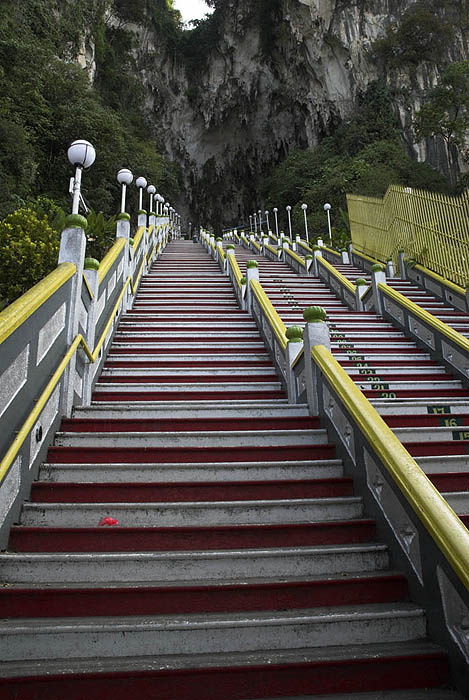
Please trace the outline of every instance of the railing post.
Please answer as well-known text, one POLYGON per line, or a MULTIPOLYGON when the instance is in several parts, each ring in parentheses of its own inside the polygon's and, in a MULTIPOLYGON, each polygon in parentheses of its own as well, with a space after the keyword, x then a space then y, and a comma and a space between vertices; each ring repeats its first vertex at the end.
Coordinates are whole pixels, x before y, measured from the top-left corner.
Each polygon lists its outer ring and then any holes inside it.
POLYGON ((250 314, 252 313, 252 292, 250 284, 253 279, 259 280, 259 275, 258 262, 254 260, 250 260, 246 262, 247 298, 247 308, 250 314))
POLYGON ((407 278, 405 260, 405 252, 401 249, 398 254, 399 273, 402 280, 406 280, 407 278))
POLYGON ((360 278, 355 281, 356 288, 355 299, 355 307, 356 311, 363 311, 364 309, 362 298, 368 289, 368 285, 365 279, 360 278))
POLYGON ((323 256, 322 255, 321 250, 319 245, 314 245, 313 248, 313 274, 315 277, 319 277, 318 258, 323 256))
POLYGON ((395 276, 394 265, 392 259, 389 259, 386 264, 386 277, 392 280, 395 276))
POLYGON ((324 345, 330 352, 331 348, 330 332, 326 322, 327 314, 323 308, 318 306, 313 306, 306 309, 303 314, 306 324, 303 334, 305 362, 305 374, 307 393, 307 398, 310 414, 314 416, 319 414, 318 378, 316 368, 313 364, 311 356, 311 351, 314 346, 319 345, 324 345))
POLYGON ((286 334, 288 341, 286 352, 286 365, 287 385, 288 403, 293 404, 297 403, 297 392, 295 382, 295 378, 293 370, 293 365, 297 357, 303 346, 303 329, 298 326, 292 326, 287 329, 286 334))
MULTIPOLYGON (((76 266, 76 273, 72 279, 69 303, 70 307, 68 318, 67 335, 67 346, 71 345, 78 333, 78 328, 81 305, 81 299, 86 242, 85 230, 87 226, 87 222, 85 218, 77 214, 73 214, 67 217, 66 226, 61 235, 58 263, 70 262, 76 266)), ((64 385, 62 411, 62 415, 70 416, 74 401, 77 356, 76 352, 64 374, 64 385)))
POLYGON ((347 251, 342 251, 341 254, 341 258, 342 264, 350 264, 350 261, 349 256, 347 251))
MULTIPOLYGON (((96 342, 96 313, 99 290, 99 278, 97 269, 85 269, 84 272, 88 285, 93 296, 88 313, 87 330, 86 341, 90 349, 93 350, 96 342)), ((83 388, 82 405, 87 406, 91 405, 92 381, 95 366, 88 361, 84 369, 83 384, 83 388)))
MULTIPOLYGON (((126 213, 121 213, 118 217, 116 232, 116 238, 124 238, 126 241, 124 256, 124 263, 123 276, 124 284, 131 272, 130 253, 129 248, 130 230, 131 226, 130 221, 130 215, 126 213)), ((130 288, 129 288, 122 301, 122 312, 127 311, 129 307, 129 300, 130 288)))
POLYGON ((383 316, 383 309, 382 296, 378 286, 381 283, 386 284, 386 276, 383 265, 379 264, 374 264, 371 269, 371 280, 373 292, 374 307, 377 314, 383 316))
POLYGON ((313 263, 313 256, 311 255, 306 255, 305 257, 306 269, 307 275, 311 275, 312 274, 311 270, 315 271, 314 270, 313 263))

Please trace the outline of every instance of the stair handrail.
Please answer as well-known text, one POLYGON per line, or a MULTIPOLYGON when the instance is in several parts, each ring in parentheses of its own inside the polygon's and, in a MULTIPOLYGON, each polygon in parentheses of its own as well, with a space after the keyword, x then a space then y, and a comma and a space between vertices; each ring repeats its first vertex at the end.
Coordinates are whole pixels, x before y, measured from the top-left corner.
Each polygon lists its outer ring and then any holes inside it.
POLYGON ((337 393, 370 445, 371 444, 403 494, 454 570, 465 587, 469 591, 469 531, 416 462, 361 391, 325 346, 319 345, 313 347, 311 352, 313 361, 337 393))
POLYGON ((414 270, 420 271, 426 275, 434 279, 444 286, 460 295, 464 296, 466 292, 464 288, 453 282, 445 278, 439 274, 431 270, 420 264, 415 264, 413 267, 414 270))
MULTIPOLYGON (((469 340, 457 331, 412 301, 396 290, 386 284, 378 283, 378 289, 381 294, 389 298, 402 307, 414 316, 418 317, 421 321, 431 327, 437 333, 443 336, 450 342, 459 347, 469 359, 469 340)), ((465 370, 460 370, 464 378, 467 379, 467 374, 465 370)), ((436 350, 432 345, 431 349, 436 350)), ((424 339, 419 339, 424 342, 424 339)))
POLYGON ((98 271, 98 277, 100 284, 104 280, 112 266, 123 249, 126 245, 127 239, 123 237, 118 237, 111 248, 106 254, 102 260, 99 266, 98 271))
POLYGON ((292 258, 302 267, 306 270, 307 270, 307 265, 305 259, 301 257, 294 251, 288 248, 285 248, 284 251, 285 256, 288 256, 292 258))
MULTIPOLYGON (((132 293, 135 294, 145 263, 143 259, 135 283, 130 275, 125 283, 117 300, 109 316, 103 331, 93 351, 92 352, 82 334, 78 334, 68 350, 32 409, 0 463, 0 487, 18 453, 27 437, 35 424, 47 402, 77 350, 81 347, 90 363, 94 364, 98 358, 101 348, 114 321, 127 288, 131 285, 132 293)), ((75 266, 70 263, 65 263, 60 267, 71 266, 76 270, 75 266)), ((0 334, 0 342, 4 339, 0 334)), ((69 269, 63 272, 70 272, 69 269)))
POLYGON ((257 299, 267 318, 283 350, 286 349, 288 342, 286 335, 286 327, 263 288, 259 280, 254 279, 250 281, 250 286, 253 293, 257 299))
POLYGON ((329 262, 323 258, 319 256, 317 260, 318 267, 321 266, 327 269, 339 282, 342 286, 346 288, 351 294, 355 295, 356 291, 356 286, 349 280, 329 262))
POLYGON ((18 328, 43 304, 70 279, 76 274, 77 268, 73 263, 61 263, 49 274, 19 298, 8 305, 5 309, 0 312, 0 345, 18 328))

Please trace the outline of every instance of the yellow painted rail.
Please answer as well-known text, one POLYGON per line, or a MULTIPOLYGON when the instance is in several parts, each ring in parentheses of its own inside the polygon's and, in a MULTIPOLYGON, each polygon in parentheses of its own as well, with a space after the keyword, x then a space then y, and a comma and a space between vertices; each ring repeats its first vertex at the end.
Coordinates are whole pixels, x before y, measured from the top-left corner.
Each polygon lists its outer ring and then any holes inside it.
POLYGON ((45 302, 71 278, 76 272, 76 266, 72 263, 62 263, 57 268, 18 299, 13 302, 5 309, 0 314, 0 345, 18 328, 45 302))
POLYGON ((271 245, 267 244, 265 244, 265 248, 270 251, 270 252, 276 256, 277 256, 277 249, 273 248, 271 245))
POLYGON ((95 363, 101 348, 112 325, 125 293, 130 284, 134 294, 144 268, 145 261, 143 259, 135 283, 130 276, 124 285, 118 298, 110 314, 105 327, 93 351, 91 351, 82 335, 78 334, 45 388, 25 422, 19 431, 7 452, 0 462, 0 483, 3 481, 28 435, 34 426, 47 402, 75 353, 81 347, 85 353, 90 363, 95 363))
POLYGON ((459 346, 465 353, 469 354, 469 340, 452 328, 407 298, 397 291, 385 284, 379 283, 378 287, 383 294, 394 301, 402 307, 406 308, 408 312, 415 316, 451 341, 459 346))
POLYGON ((326 251, 331 254, 339 258, 341 258, 341 254, 338 252, 332 249, 325 246, 322 246, 321 249, 322 250, 326 251))
POLYGON ((252 291, 256 297, 271 325, 283 350, 285 350, 288 342, 286 336, 286 327, 266 294, 258 280, 253 279, 250 283, 252 291))
POLYGON ((458 285, 444 278, 440 275, 422 266, 417 264, 414 269, 421 272, 430 277, 431 277, 441 284, 459 295, 465 296, 465 289, 458 285))
POLYGON ((355 296, 356 289, 355 285, 351 282, 335 268, 326 260, 321 257, 317 258, 318 265, 320 265, 327 269, 340 283, 343 286, 351 293, 355 296))
POLYGON ((403 250, 406 256, 458 285, 464 287, 469 280, 469 190, 457 197, 451 197, 437 193, 391 185, 383 199, 364 197, 353 195, 347 196, 353 248, 383 263, 391 256, 396 264, 399 250, 403 250))
POLYGON ((121 252, 125 246, 127 239, 122 237, 119 237, 100 263, 98 270, 98 278, 100 283, 104 280, 110 269, 121 252))
POLYGON ((329 351, 323 346, 315 346, 312 350, 312 358, 335 391, 369 443, 400 489, 466 588, 469 589, 469 532, 464 525, 381 417, 329 351))
POLYGON ((307 268, 306 263, 304 259, 299 256, 293 251, 289 249, 285 249, 286 256, 287 255, 291 257, 295 260, 305 269, 307 268))
MULTIPOLYGON (((139 227, 136 234, 134 238, 133 247, 134 254, 136 253, 143 239, 143 237, 145 232, 145 228, 146 227, 143 226, 139 227)), ((150 232, 149 230, 150 236, 153 229, 153 226, 150 226, 150 232)))

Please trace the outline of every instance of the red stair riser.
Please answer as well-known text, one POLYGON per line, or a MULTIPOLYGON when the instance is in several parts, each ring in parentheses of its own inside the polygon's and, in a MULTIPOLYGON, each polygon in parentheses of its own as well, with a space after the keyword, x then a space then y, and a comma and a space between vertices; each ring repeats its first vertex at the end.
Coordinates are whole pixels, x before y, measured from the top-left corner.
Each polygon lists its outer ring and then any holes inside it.
POLYGON ((353 496, 353 483, 351 479, 343 478, 292 482, 260 482, 238 483, 149 484, 121 483, 116 484, 82 483, 73 484, 61 483, 37 482, 32 486, 31 501, 41 503, 147 503, 184 502, 237 501, 314 498, 331 498, 353 496))
POLYGON ((153 376, 149 375, 143 376, 130 376, 123 375, 101 376, 99 380, 100 385, 109 383, 114 384, 166 384, 196 384, 215 383, 220 384, 241 383, 259 383, 274 382, 278 381, 278 376, 273 372, 269 375, 228 375, 224 376, 216 375, 193 375, 189 374, 179 375, 165 375, 153 376))
POLYGON ((87 616, 120 616, 195 613, 235 612, 259 610, 279 610, 380 603, 401 601, 407 598, 407 582, 403 576, 396 575, 385 577, 371 577, 358 580, 339 580, 241 585, 231 584, 214 587, 204 586, 158 587, 118 587, 95 589, 10 589, 0 588, 0 617, 7 618, 82 617, 85 610, 87 616))
POLYGON ((281 399, 285 398, 284 392, 280 391, 226 391, 222 393, 206 391, 156 392, 143 391, 141 392, 103 392, 97 391, 92 395, 92 400, 98 402, 122 402, 122 403, 147 401, 175 401, 220 400, 222 395, 224 400, 281 399))
MULTIPOLYGON (((146 347, 142 348, 136 347, 124 348, 126 347, 113 348, 108 357, 118 356, 123 354, 128 355, 148 354, 155 355, 180 355, 181 351, 179 347, 164 347, 167 343, 163 343, 163 347, 157 345, 150 348, 146 347)), ((233 348, 219 347, 212 348, 208 346, 194 349, 184 350, 182 354, 186 354, 190 353, 200 355, 233 354, 233 348)), ((264 353, 265 347, 259 345, 259 352, 264 353)), ((246 352, 258 352, 257 348, 253 350, 249 347, 246 352)), ((244 366, 244 362, 240 361, 237 366, 244 366)))
POLYGON ((360 659, 278 665, 178 670, 68 675, 64 676, 47 676, 42 678, 0 679, 0 691, 2 700, 45 700, 102 700, 107 697, 116 700, 126 700, 137 697, 142 700, 239 700, 310 694, 311 690, 316 694, 371 692, 385 688, 389 690, 434 687, 443 687, 447 682, 449 669, 447 658, 442 654, 435 653, 414 657, 404 656, 389 658, 360 659))
POLYGON ((383 419, 390 428, 406 427, 452 427, 457 431, 459 426, 469 425, 469 415, 449 413, 447 414, 424 414, 395 416, 387 415, 383 416, 383 419), (454 421, 458 421, 457 425, 454 421))
POLYGON ((431 456, 446 455, 469 454, 469 441, 461 440, 455 440, 453 441, 447 441, 423 443, 403 443, 409 453, 413 456, 431 456))
POLYGON ((272 548, 292 546, 310 546, 369 542, 375 538, 375 523, 369 519, 320 523, 265 525, 251 525, 202 527, 150 528, 58 528, 13 526, 10 535, 10 547, 14 552, 124 552, 226 550, 245 548, 272 548))
POLYGON ((428 474, 430 480, 440 492, 444 493, 453 492, 465 492, 469 491, 469 473, 460 472, 462 473, 428 474))
POLYGON ((325 459, 332 459, 335 455, 335 447, 331 445, 292 446, 285 447, 277 446, 271 449, 264 447, 194 448, 177 447, 173 448, 145 448, 53 447, 49 448, 48 461, 52 463, 80 463, 84 464, 95 463, 171 463, 230 462, 263 461, 267 458, 271 461, 287 461, 325 459))
POLYGON ((225 431, 279 430, 318 429, 320 426, 318 417, 286 417, 272 418, 240 418, 160 419, 63 419, 60 430, 67 432, 172 432, 180 431, 188 432, 209 431, 227 432, 225 431))

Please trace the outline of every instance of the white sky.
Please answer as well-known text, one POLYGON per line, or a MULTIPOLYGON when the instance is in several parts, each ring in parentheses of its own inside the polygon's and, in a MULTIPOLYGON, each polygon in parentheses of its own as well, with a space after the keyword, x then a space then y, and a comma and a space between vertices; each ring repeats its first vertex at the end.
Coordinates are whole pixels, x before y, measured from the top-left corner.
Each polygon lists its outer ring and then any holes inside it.
POLYGON ((184 22, 189 22, 190 20, 203 18, 211 10, 203 0, 174 0, 174 6, 181 12, 184 22))

